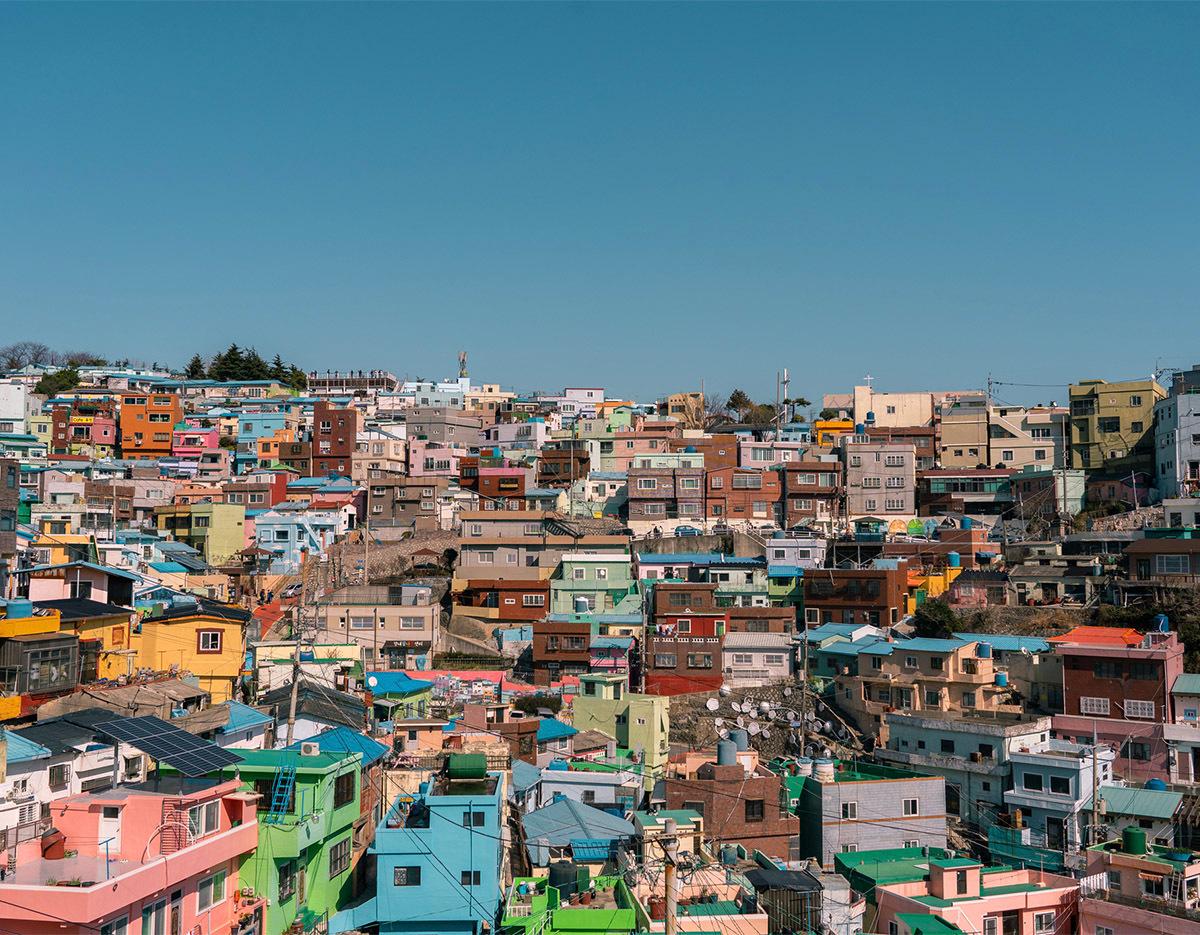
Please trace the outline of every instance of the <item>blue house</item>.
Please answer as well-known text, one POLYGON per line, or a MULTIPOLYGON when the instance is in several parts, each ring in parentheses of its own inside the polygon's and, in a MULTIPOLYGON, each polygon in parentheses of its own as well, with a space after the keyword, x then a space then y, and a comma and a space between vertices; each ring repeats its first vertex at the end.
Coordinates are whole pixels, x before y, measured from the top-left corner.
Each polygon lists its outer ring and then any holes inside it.
POLYGON ((333 935, 372 926, 381 935, 424 935, 433 931, 443 935, 481 935, 483 928, 493 926, 502 897, 504 773, 487 771, 483 756, 451 755, 446 772, 422 784, 417 795, 399 795, 377 828, 372 849, 376 859, 376 891, 364 901, 333 916, 328 930, 333 935))
POLYGON ((247 412, 238 413, 239 424, 237 435, 237 446, 235 454, 235 473, 241 474, 258 467, 258 443, 261 438, 267 438, 288 426, 288 416, 283 410, 247 412))

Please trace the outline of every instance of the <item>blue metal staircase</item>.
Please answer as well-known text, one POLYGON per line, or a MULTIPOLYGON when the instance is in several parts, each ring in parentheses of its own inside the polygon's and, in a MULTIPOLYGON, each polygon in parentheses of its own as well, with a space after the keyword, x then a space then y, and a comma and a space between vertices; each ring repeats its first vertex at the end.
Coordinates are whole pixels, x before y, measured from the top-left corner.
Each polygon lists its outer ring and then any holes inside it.
POLYGON ((277 772, 272 786, 270 807, 263 820, 268 824, 278 824, 288 812, 295 786, 296 771, 294 766, 282 766, 277 772))

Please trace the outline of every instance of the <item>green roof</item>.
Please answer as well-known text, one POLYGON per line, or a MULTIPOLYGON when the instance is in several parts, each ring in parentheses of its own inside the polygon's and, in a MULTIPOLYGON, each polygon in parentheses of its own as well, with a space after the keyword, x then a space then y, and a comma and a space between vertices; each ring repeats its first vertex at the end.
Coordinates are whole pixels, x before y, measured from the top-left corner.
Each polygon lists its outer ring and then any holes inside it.
POLYGON ((299 772, 328 772, 349 759, 357 760, 361 759, 361 754, 321 753, 311 756, 302 755, 299 751, 283 750, 231 750, 242 759, 242 766, 247 768, 276 769, 287 766, 293 767, 299 772))
POLYGON ((980 866, 979 862, 968 858, 935 858, 928 861, 929 865, 947 869, 956 869, 980 866))
POLYGON ((963 930, 937 916, 912 913, 897 914, 897 919, 907 926, 912 935, 963 935, 963 930))
POLYGON ((664 809, 654 813, 643 811, 633 811, 630 816, 634 823, 642 827, 658 827, 668 818, 674 819, 678 825, 694 825, 698 819, 702 819, 701 813, 693 809, 668 810, 664 809))
POLYGON ((1178 675, 1171 689, 1172 693, 1181 694, 1200 695, 1200 674, 1196 673, 1184 673, 1178 675))
MULTIPOLYGON (((1107 811, 1112 814, 1136 816, 1142 818, 1169 820, 1174 816, 1182 801, 1182 793, 1163 790, 1106 785, 1100 788, 1100 798, 1107 806, 1107 811)), ((1085 811, 1091 808, 1091 797, 1083 807, 1085 811)))

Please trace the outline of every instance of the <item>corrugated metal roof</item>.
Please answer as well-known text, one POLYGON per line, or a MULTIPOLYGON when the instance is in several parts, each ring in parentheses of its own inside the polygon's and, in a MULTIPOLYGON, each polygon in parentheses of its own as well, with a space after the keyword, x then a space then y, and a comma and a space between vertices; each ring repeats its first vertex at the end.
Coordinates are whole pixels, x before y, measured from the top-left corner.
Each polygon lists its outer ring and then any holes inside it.
MULTIPOLYGON (((1174 816, 1182 801, 1182 793, 1120 786, 1101 786, 1100 791, 1100 798, 1107 806, 1107 814, 1126 815, 1155 819, 1168 820, 1174 816)), ((1085 812, 1090 806, 1090 799, 1084 807, 1085 812)))
POLYGON ((1194 673, 1186 673, 1178 675, 1171 689, 1172 693, 1181 694, 1200 695, 1200 674, 1194 673))

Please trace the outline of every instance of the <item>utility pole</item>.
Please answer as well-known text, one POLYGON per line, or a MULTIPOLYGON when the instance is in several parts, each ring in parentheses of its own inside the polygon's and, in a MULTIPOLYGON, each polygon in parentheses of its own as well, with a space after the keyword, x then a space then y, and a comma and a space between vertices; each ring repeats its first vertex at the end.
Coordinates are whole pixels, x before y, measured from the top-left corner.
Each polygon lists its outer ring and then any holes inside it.
POLYGON ((1094 845, 1098 842, 1099 823, 1098 778, 1098 755, 1096 739, 1094 734, 1092 748, 1092 815, 1091 832, 1089 836, 1089 843, 1094 845))
POLYGON ((666 818, 664 822, 664 828, 660 841, 664 854, 664 872, 666 908, 665 927, 665 935, 676 935, 677 927, 677 894, 676 890, 677 824, 673 818, 666 818))
POLYGON ((286 737, 286 742, 289 747, 294 741, 294 737, 300 675, 300 659, 304 612, 306 607, 306 567, 307 551, 302 549, 300 565, 300 596, 296 611, 294 626, 294 646, 292 672, 292 679, 286 737))
POLYGON ((992 457, 990 428, 991 424, 992 394, 993 381, 989 371, 987 378, 987 388, 985 402, 985 446, 987 467, 991 468, 993 464, 992 457))

